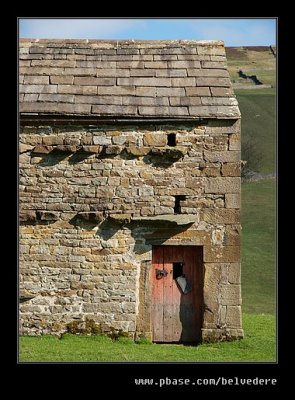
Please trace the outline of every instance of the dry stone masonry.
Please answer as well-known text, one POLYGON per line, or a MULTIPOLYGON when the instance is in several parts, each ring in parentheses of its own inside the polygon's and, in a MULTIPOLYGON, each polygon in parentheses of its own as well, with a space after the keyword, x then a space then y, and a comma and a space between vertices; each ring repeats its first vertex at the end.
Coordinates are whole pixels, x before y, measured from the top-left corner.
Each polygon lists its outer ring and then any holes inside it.
POLYGON ((143 334, 152 338, 151 313, 152 292, 150 275, 153 245, 201 246, 203 250, 203 320, 201 328, 203 341, 229 340, 244 337, 241 322, 240 250, 240 115, 227 70, 223 43, 215 41, 146 41, 36 40, 21 40, 19 49, 20 159, 20 333, 25 335, 60 334, 67 331, 94 332, 94 328, 102 332, 123 331, 131 335, 143 334))

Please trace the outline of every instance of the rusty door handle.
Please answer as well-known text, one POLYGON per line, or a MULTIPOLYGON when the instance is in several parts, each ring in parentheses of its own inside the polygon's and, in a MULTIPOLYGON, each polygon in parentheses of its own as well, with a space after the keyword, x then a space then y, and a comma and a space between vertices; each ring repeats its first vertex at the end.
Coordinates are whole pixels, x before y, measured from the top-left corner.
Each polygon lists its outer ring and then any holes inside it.
POLYGON ((156 278, 159 279, 160 279, 167 276, 168 274, 168 272, 164 269, 156 269, 156 278))

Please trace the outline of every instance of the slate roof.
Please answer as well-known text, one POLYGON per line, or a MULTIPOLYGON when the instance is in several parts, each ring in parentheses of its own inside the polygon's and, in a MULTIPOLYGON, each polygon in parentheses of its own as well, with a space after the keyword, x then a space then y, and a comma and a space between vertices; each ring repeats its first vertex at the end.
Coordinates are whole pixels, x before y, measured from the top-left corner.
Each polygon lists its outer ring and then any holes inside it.
POLYGON ((19 46, 19 98, 21 114, 64 115, 101 117, 166 118, 239 118, 240 115, 236 99, 234 95, 226 65, 226 57, 223 41, 139 41, 65 40, 21 39, 19 46))

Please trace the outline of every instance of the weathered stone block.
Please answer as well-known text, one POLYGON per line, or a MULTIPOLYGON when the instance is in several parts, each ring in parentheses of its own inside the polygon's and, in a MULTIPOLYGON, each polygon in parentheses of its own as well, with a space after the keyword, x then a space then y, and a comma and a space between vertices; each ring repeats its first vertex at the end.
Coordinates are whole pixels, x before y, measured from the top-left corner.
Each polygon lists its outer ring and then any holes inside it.
POLYGON ((229 209, 209 208, 205 208, 200 211, 200 219, 203 221, 213 224, 235 224, 239 223, 240 219, 240 211, 235 209, 229 209))
POLYGON ((239 162, 235 162, 233 163, 223 163, 221 171, 223 176, 235 176, 239 177, 241 174, 241 163, 239 162))
POLYGON ((110 145, 105 148, 105 153, 111 155, 117 155, 121 153, 123 149, 123 147, 122 146, 114 145, 115 146, 110 145))
POLYGON ((220 273, 220 269, 218 265, 210 264, 204 264, 204 286, 203 290, 204 302, 204 319, 203 324, 204 328, 212 326, 216 326, 218 320, 219 298, 219 289, 220 273))
POLYGON ((172 207, 156 206, 155 209, 155 215, 174 214, 172 213, 174 213, 174 209, 172 207))
MULTIPOLYGON (((211 119, 205 127, 205 133, 211 135, 229 134, 238 133, 240 132, 240 120, 217 120, 211 119)), ((215 88, 211 88, 212 91, 215 88)), ((224 88, 219 88, 222 89, 226 89, 224 88)))
POLYGON ((39 85, 48 85, 49 83, 49 76, 41 76, 25 75, 24 80, 24 84, 26 85, 30 84, 39 85))
POLYGON ((81 219, 86 221, 98 223, 102 221, 103 219, 103 212, 79 212, 76 217, 78 218, 76 219, 81 219))
MULTIPOLYGON (((100 78, 92 77, 78 77, 76 76, 74 80, 74 84, 77 85, 83 85, 94 86, 98 86, 100 80, 98 79, 100 78)), ((95 69, 94 71, 94 75, 96 73, 95 69)))
POLYGON ((241 282, 241 267, 240 263, 232 263, 228 264, 228 283, 233 284, 240 284, 241 282))
POLYGON ((170 101, 171 106, 186 106, 193 105, 193 106, 197 105, 201 105, 201 99, 198 97, 172 97, 171 96, 170 101))
POLYGON ((224 193, 222 194, 231 193, 240 193, 240 178, 238 177, 218 177, 214 178, 207 178, 205 181, 205 193, 224 193))
POLYGON ((166 146, 167 142, 167 135, 163 133, 159 132, 154 132, 156 133, 146 133, 144 136, 144 145, 147 146, 166 146))
POLYGON ((59 145, 57 146, 56 146, 54 150, 55 152, 68 153, 73 153, 77 151, 77 146, 71 145, 59 145))
POLYGON ((213 262, 211 263, 218 262, 225 263, 230 262, 234 263, 240 261, 240 247, 238 246, 206 246, 208 245, 204 246, 204 262, 213 262))
POLYGON ((231 85, 230 80, 229 78, 225 78, 207 77, 197 77, 196 80, 196 86, 200 86, 217 87, 221 87, 219 86, 226 87, 230 87, 231 85))
POLYGON ((64 139, 63 144, 68 145, 73 145, 80 146, 81 141, 79 137, 73 137, 69 136, 68 138, 67 135, 64 139))
POLYGON ((144 115, 151 116, 155 115, 168 116, 169 114, 169 107, 165 106, 156 106, 152 107, 148 106, 139 106, 138 109, 140 115, 144 115))
POLYGON ((118 115, 129 115, 127 114, 134 115, 136 112, 136 107, 134 106, 127 105, 123 106, 119 105, 93 105, 91 109, 93 114, 97 114, 118 115))
POLYGON ((47 135, 49 136, 44 136, 42 140, 43 145, 55 146, 56 145, 62 145, 64 141, 63 137, 61 136, 56 136, 58 135, 53 136, 51 135, 47 135))
POLYGON ((109 219, 119 223, 130 223, 132 215, 127 213, 114 213, 109 215, 109 219))
POLYGON ((237 306, 241 305, 241 289, 240 285, 228 284, 221 284, 220 287, 220 301, 222 305, 224 305, 231 306, 229 305, 237 306))
POLYGON ((242 325, 241 311, 241 307, 239 306, 229 306, 231 305, 227 306, 226 319, 226 324, 231 327, 236 328, 240 328, 242 325))
POLYGON ((37 211, 36 214, 38 220, 45 221, 57 221, 59 219, 60 215, 60 213, 58 212, 51 212, 41 211, 37 211))
POLYGON ((240 151, 241 149, 241 136, 238 132, 237 134, 234 134, 230 135, 229 140, 229 149, 230 151, 235 150, 240 151))
POLYGON ((96 145, 86 145, 82 146, 82 151, 86 153, 89 153, 96 154, 100 153, 101 149, 101 147, 96 145))
MULTIPOLYGON (((186 61, 169 61, 168 64, 168 68, 175 69, 180 69, 185 68, 185 70, 188 66, 188 62, 186 61)), ((192 68, 201 68, 201 65, 199 61, 192 61, 189 63, 189 67, 192 68)))
POLYGON ((112 139, 109 137, 107 137, 103 135, 99 136, 95 136, 93 137, 93 141, 94 145, 111 145, 111 143, 112 139))
POLYGON ((38 145, 33 148, 32 153, 37 154, 48 154, 53 150, 53 146, 48 146, 38 145))
POLYGON ((240 152, 238 151, 210 151, 204 150, 204 157, 205 161, 212 162, 219 162, 223 163, 228 162, 235 162, 240 160, 240 152))
POLYGON ((215 328, 212 329, 204 328, 202 330, 202 341, 212 343, 212 342, 229 341, 241 339, 243 339, 244 335, 243 331, 242 329, 230 328, 221 328, 223 329, 215 328))
POLYGON ((19 150, 20 154, 30 151, 34 148, 32 147, 34 146, 26 144, 22 143, 20 143, 19 146, 19 150))
POLYGON ((193 96, 199 96, 197 97, 204 96, 209 96, 211 95, 209 87, 188 87, 184 90, 186 90, 186 94, 188 97, 193 96))
POLYGON ((218 166, 214 167, 206 167, 202 169, 202 175, 208 177, 217 177, 221 175, 220 171, 220 167, 218 166))
POLYGON ((127 153, 136 156, 143 156, 147 155, 150 151, 151 150, 150 147, 146 146, 147 147, 132 146, 128 146, 130 147, 126 147, 126 149, 127 153))
POLYGON ((140 213, 143 216, 147 216, 154 215, 154 207, 142 207, 140 213))
POLYGON ((241 202, 240 193, 236 193, 234 194, 228 193, 230 194, 225 194, 225 207, 228 208, 240 208, 241 202))
POLYGON ((225 228, 224 244, 227 245, 231 246, 232 245, 240 245, 241 239, 240 237, 241 229, 240 225, 227 225, 225 228))
POLYGON ((19 213, 19 220, 20 222, 24 222, 31 223, 36 221, 36 212, 33 210, 21 210, 19 213))

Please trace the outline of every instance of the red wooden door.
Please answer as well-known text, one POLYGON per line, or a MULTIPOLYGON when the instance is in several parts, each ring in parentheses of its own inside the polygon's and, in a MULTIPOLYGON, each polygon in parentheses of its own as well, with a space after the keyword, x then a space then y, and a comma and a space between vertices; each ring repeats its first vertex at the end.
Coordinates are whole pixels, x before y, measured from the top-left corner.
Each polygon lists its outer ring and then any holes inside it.
POLYGON ((154 246, 153 249, 152 283, 153 287, 152 294, 152 310, 153 342, 198 342, 201 338, 202 317, 203 309, 203 285, 202 262, 202 248, 193 246, 154 246), (184 275, 185 279, 179 278, 184 275))

